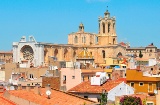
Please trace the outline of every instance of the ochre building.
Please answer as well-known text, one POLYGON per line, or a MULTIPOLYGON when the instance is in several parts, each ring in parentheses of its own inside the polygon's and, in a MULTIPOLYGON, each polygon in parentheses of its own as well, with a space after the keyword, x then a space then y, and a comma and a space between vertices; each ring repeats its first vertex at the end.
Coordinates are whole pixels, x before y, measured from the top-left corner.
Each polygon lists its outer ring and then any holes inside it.
MULTIPOLYGON (((98 18, 98 22, 99 30, 97 34, 88 32, 85 32, 85 27, 81 22, 78 28, 78 32, 74 32, 69 34, 68 37, 68 44, 59 44, 47 43, 37 42, 34 38, 33 36, 30 36, 28 41, 27 41, 25 36, 23 36, 19 42, 13 42, 13 62, 23 64, 27 64, 27 67, 48 66, 50 63, 49 59, 52 58, 56 61, 71 61, 75 62, 79 55, 81 51, 85 48, 90 54, 94 60, 94 64, 106 63, 107 58, 115 58, 119 55, 124 56, 127 54, 138 54, 139 51, 142 50, 143 56, 143 57, 147 57, 150 58, 147 56, 154 57, 156 56, 157 49, 156 47, 152 45, 142 49, 139 49, 130 48, 127 44, 127 46, 121 45, 123 44, 118 44, 117 40, 116 27, 116 21, 115 17, 111 17, 109 11, 108 13, 108 9, 104 14, 104 17, 100 17, 98 18)), ((84 54, 82 58, 89 57, 84 54)))
POLYGON ((36 66, 47 65, 49 64, 49 57, 51 57, 55 60, 62 61, 76 61, 78 54, 83 50, 84 46, 90 54, 94 57, 94 62, 97 63, 106 63, 105 58, 110 57, 116 57, 120 51, 122 55, 125 54, 125 50, 126 50, 124 46, 118 45, 116 31, 116 22, 115 17, 110 17, 110 12, 109 14, 108 10, 104 13, 104 17, 101 17, 97 20, 99 20, 98 26, 99 24, 99 30, 98 34, 93 33, 85 32, 85 28, 82 22, 79 26, 79 28, 78 32, 68 34, 68 44, 60 44, 44 43, 38 42, 31 36, 29 37, 29 41, 27 41, 25 35, 21 38, 20 42, 13 42, 13 62, 28 64, 28 68, 30 66, 38 67, 36 66))

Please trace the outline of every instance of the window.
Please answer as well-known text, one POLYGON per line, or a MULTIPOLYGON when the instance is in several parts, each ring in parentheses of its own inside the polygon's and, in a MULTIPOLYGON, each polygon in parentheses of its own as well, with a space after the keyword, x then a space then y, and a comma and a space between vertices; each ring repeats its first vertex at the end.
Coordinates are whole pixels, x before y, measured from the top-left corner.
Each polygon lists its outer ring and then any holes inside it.
POLYGON ((134 88, 134 82, 132 82, 131 81, 130 86, 134 88))
POLYGON ((83 97, 88 99, 88 96, 85 96, 83 97))
POLYGON ((66 84, 66 75, 63 75, 63 84, 66 84))
POLYGON ((78 38, 79 37, 75 36, 74 41, 76 43, 78 43, 78 38))
POLYGON ((109 80, 111 78, 111 74, 108 73, 109 80))
POLYGON ((82 76, 82 81, 84 81, 84 76, 82 76))
POLYGON ((33 74, 30 74, 30 78, 33 78, 33 74))
POLYGON ((63 75, 63 80, 67 81, 66 80, 66 75, 63 75))
POLYGON ((88 74, 88 82, 90 80, 90 76, 88 74))
POLYGON ((102 52, 103 58, 105 58, 105 51, 103 49, 102 52))
POLYGON ((72 76, 72 79, 75 79, 75 76, 72 76))
POLYGON ((152 83, 149 83, 148 86, 148 92, 152 92, 153 90, 153 88, 152 83))
POLYGON ((145 105, 153 105, 155 104, 151 102, 147 102, 147 104, 145 105))
POLYGON ((86 43, 86 37, 84 35, 84 43, 86 43))
POLYGON ((143 86, 145 84, 143 82, 139 82, 139 86, 143 86))

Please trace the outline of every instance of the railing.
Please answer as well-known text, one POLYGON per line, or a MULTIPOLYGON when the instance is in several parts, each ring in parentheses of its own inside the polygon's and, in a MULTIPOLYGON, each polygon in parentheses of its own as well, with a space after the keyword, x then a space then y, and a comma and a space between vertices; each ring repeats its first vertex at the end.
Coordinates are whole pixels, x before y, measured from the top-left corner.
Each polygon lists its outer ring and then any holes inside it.
POLYGON ((160 75, 158 74, 155 75, 155 74, 148 73, 148 71, 144 72, 143 71, 143 76, 154 77, 160 77, 160 75))

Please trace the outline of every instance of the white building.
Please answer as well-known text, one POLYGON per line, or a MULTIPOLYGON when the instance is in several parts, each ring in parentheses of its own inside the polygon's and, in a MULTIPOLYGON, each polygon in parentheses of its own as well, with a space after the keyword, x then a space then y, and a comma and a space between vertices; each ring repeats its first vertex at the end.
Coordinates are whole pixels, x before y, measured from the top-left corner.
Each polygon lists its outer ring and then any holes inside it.
POLYGON ((107 99, 113 101, 115 101, 115 96, 119 96, 126 95, 134 94, 134 88, 133 88, 125 83, 123 80, 117 80, 115 81, 108 81, 101 85, 91 85, 91 83, 92 82, 88 81, 83 82, 69 90, 68 92, 78 95, 82 96, 82 97, 90 99, 94 101, 98 101, 100 98, 101 93, 102 95, 102 90, 106 90, 108 93, 107 99))
POLYGON ((16 63, 20 63, 20 67, 27 67, 27 68, 31 66, 36 67, 42 65, 43 65, 44 61, 44 45, 40 43, 37 43, 33 36, 29 36, 29 40, 27 41, 25 36, 23 36, 20 40, 19 42, 13 42, 13 62, 16 63))

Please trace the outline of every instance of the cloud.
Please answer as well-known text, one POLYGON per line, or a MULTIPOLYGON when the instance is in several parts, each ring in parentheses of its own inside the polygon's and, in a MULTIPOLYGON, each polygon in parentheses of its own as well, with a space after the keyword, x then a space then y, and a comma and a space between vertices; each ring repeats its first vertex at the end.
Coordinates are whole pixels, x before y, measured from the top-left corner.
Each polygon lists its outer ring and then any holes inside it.
POLYGON ((85 0, 89 3, 94 2, 109 2, 111 0, 85 0))

